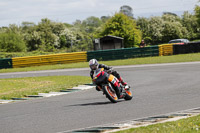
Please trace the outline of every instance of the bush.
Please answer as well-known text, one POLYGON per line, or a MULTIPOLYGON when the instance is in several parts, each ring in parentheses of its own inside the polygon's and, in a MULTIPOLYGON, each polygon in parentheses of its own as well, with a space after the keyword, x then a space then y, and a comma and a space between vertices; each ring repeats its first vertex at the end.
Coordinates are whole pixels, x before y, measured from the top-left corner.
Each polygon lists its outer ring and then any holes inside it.
POLYGON ((2 49, 2 51, 9 52, 22 52, 26 51, 26 45, 24 41, 22 36, 16 33, 1 33, 0 36, 0 49, 2 49))

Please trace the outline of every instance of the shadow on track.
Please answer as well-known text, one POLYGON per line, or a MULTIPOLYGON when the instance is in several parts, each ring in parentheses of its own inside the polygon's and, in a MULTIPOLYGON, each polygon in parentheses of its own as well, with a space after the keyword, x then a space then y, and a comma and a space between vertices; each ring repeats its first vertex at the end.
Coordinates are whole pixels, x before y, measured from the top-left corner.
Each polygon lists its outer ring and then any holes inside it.
MULTIPOLYGON (((113 103, 109 101, 105 102, 101 102, 87 103, 81 104, 69 105, 70 106, 93 106, 96 105, 94 106, 98 105, 102 105, 111 104, 115 104, 117 103, 113 103)), ((122 101, 117 101, 120 102, 122 101)))

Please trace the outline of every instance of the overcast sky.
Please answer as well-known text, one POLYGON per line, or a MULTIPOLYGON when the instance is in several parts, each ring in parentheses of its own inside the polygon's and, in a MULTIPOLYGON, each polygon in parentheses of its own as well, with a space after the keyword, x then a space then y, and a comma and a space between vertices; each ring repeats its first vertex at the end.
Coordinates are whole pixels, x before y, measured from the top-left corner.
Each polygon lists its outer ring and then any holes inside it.
POLYGON ((32 22, 36 23, 40 22, 42 18, 48 18, 54 21, 59 22, 72 23, 78 19, 83 20, 91 16, 101 17, 102 16, 112 16, 116 12, 118 12, 121 6, 125 5, 129 5, 133 10, 134 18, 141 17, 157 16, 163 12, 172 12, 177 13, 180 15, 183 11, 187 11, 192 12, 194 9, 195 5, 199 5, 198 0, 0 0, 0 27, 4 26, 8 26, 10 24, 15 24, 20 25, 24 21, 32 22))

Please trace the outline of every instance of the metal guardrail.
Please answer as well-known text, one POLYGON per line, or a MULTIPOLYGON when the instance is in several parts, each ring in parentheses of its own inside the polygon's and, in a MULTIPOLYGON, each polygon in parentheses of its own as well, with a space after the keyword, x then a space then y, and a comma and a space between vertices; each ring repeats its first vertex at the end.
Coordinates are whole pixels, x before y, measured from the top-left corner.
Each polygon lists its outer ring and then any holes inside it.
POLYGON ((159 51, 158 46, 151 46, 153 47, 136 48, 132 48, 116 49, 107 50, 91 51, 87 52, 87 58, 88 62, 89 60, 94 58, 98 60, 109 60, 126 59, 131 58, 144 57, 153 56, 157 56, 159 55, 159 51))

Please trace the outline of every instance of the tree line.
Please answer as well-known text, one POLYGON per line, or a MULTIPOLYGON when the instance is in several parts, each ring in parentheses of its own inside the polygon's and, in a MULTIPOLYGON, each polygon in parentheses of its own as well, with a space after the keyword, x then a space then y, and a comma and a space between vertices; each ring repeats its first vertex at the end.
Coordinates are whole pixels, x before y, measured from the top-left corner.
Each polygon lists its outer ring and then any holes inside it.
POLYGON ((138 17, 137 19, 133 17, 132 8, 128 6, 121 6, 120 11, 111 16, 103 16, 100 18, 93 16, 89 17, 83 21, 77 20, 72 24, 57 22, 52 21, 47 18, 43 19, 37 24, 30 22, 24 22, 19 26, 12 24, 7 27, 0 27, 0 51, 9 52, 13 52, 46 51, 44 52, 62 51, 62 50, 70 52, 81 51, 88 51, 93 50, 93 43, 94 39, 102 37, 106 35, 112 35, 122 37, 124 38, 125 47, 137 47, 143 38, 148 45, 155 45, 165 43, 172 39, 185 38, 191 40, 195 40, 200 39, 200 6, 194 6, 194 14, 185 11, 182 16, 178 16, 174 13, 166 12, 161 16, 153 16, 148 18, 142 17, 138 17))

